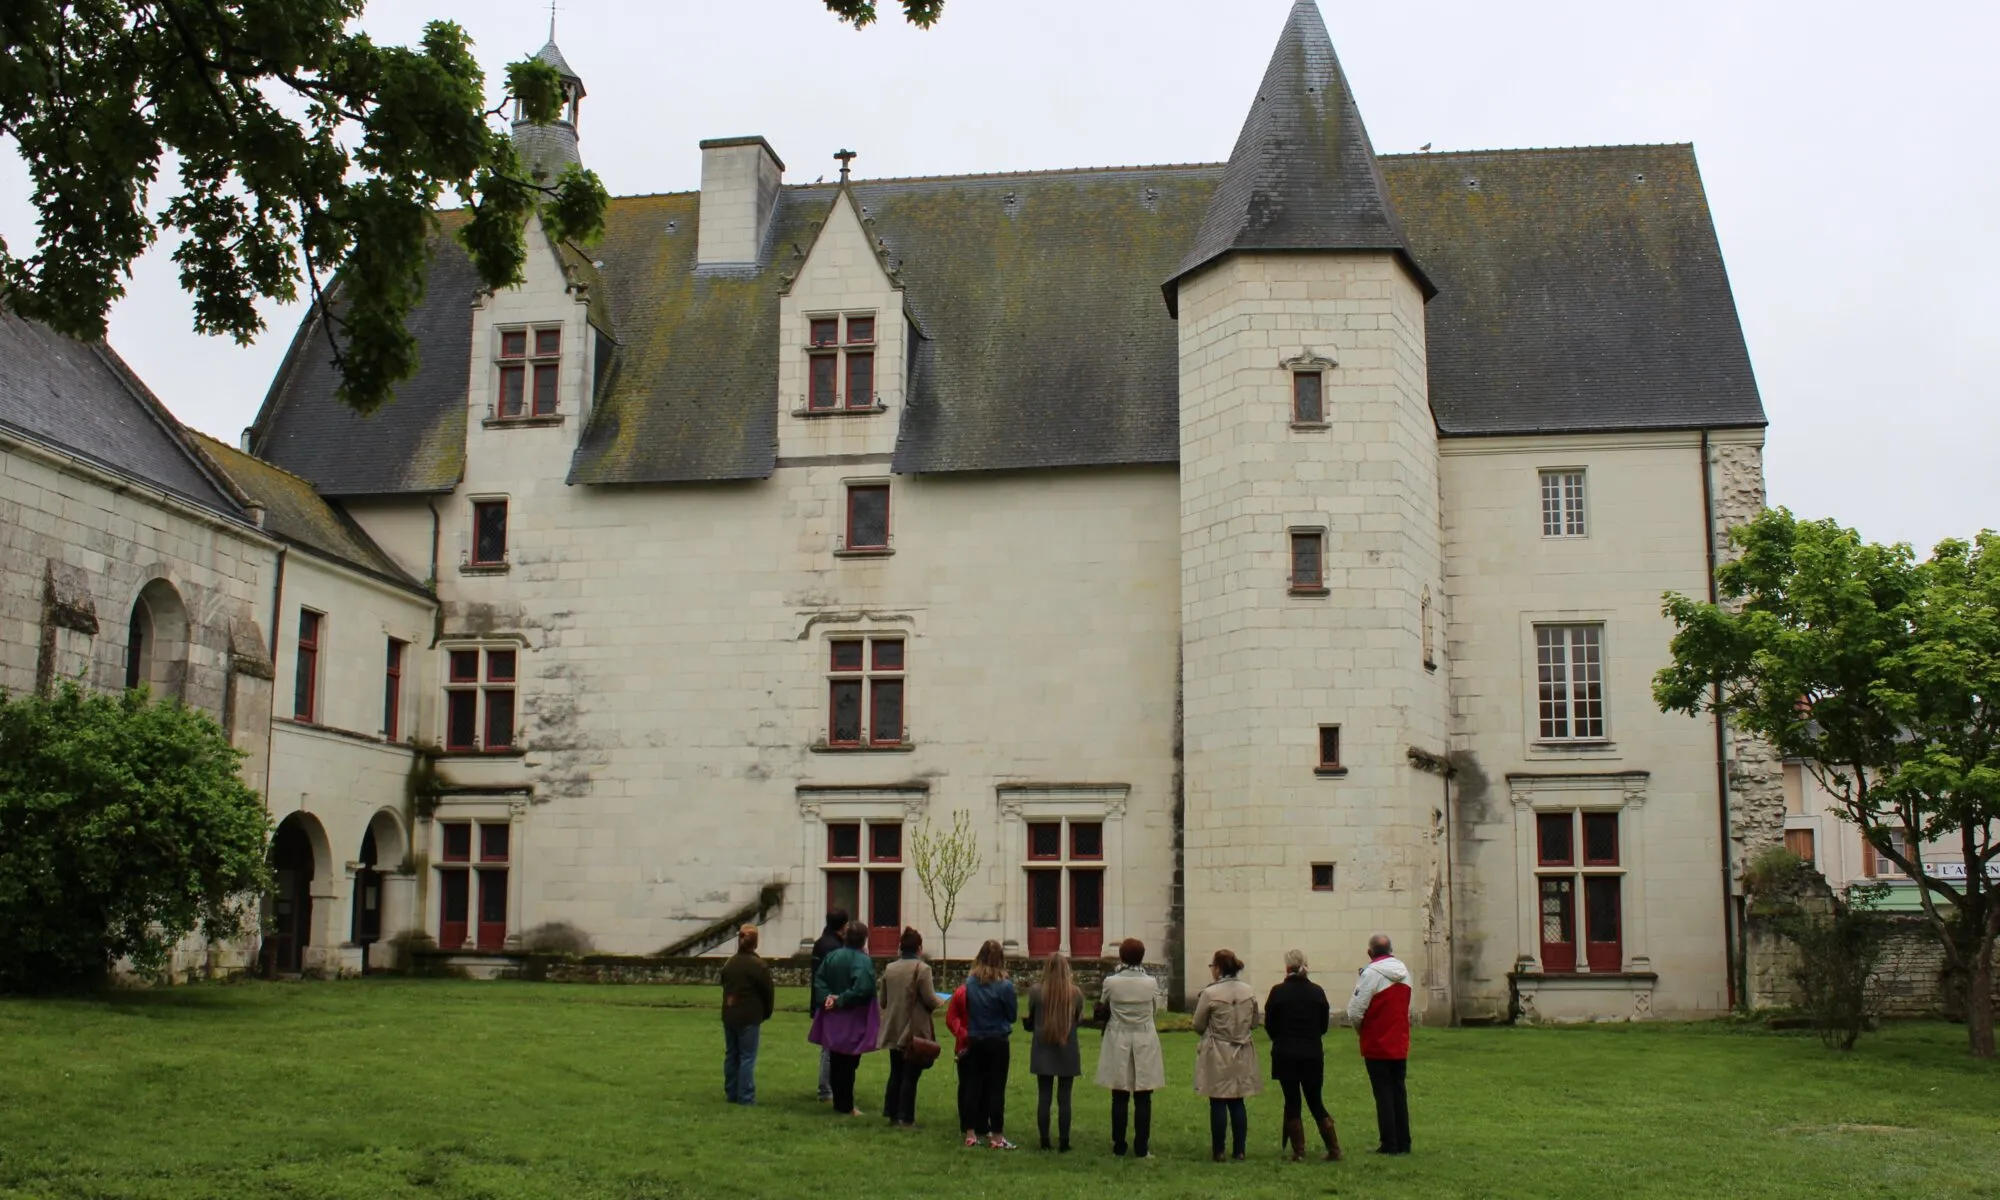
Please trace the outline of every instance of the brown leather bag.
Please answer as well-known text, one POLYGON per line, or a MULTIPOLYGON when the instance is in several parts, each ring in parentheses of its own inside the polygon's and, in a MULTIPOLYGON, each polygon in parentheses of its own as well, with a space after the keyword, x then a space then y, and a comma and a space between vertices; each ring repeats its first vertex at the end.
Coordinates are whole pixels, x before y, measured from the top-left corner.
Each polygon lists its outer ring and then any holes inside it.
POLYGON ((941 1055, 941 1046, 935 1038, 935 1014, 923 1004, 919 987, 919 972, 913 970, 910 985, 910 1003, 924 1015, 927 1033, 913 1033, 902 1051, 905 1063, 919 1070, 927 1068, 935 1063, 941 1055))

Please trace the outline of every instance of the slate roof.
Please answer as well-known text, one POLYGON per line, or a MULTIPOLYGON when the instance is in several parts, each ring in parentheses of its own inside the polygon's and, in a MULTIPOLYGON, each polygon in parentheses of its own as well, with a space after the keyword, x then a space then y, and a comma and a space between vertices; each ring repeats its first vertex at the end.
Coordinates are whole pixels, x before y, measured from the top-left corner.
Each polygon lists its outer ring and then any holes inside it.
POLYGON ((205 435, 195 433, 197 445, 251 502, 265 506, 264 530, 289 543, 403 587, 422 592, 422 586, 397 565, 346 512, 317 494, 310 482, 205 435))
POLYGON ((585 94, 580 76, 570 66, 555 43, 551 29, 551 36, 542 48, 534 55, 535 59, 553 67, 567 80, 576 84, 578 95, 585 94))
POLYGON ((0 426, 228 517, 243 520, 245 515, 220 480, 212 476, 188 443, 186 432, 107 345, 70 339, 41 324, 0 309, 0 426))
POLYGON ((1385 250, 1398 252, 1430 293, 1429 282, 1412 260, 1404 229, 1387 197, 1375 152, 1317 6, 1310 0, 1296 0, 1198 233, 1165 290, 1169 309, 1176 307, 1176 282, 1182 277, 1234 250, 1385 250))
POLYGON ((396 387, 393 400, 369 416, 360 415, 336 400, 337 379, 322 317, 316 308, 302 322, 253 428, 252 453, 311 480, 322 493, 331 496, 450 492, 462 475, 471 347, 471 308, 482 287, 469 258, 450 234, 466 219, 459 213, 444 213, 441 233, 431 241, 433 260, 425 295, 408 323, 418 343, 419 365, 416 374, 396 387))

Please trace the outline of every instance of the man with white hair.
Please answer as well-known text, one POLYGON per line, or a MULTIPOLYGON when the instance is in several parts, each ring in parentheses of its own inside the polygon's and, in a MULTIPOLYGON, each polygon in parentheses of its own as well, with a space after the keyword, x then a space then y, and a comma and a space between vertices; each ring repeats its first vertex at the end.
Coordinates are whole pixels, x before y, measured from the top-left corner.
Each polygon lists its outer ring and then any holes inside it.
POLYGON ((1363 968, 1347 1008, 1348 1019, 1359 1031, 1360 1049, 1369 1075, 1376 1105, 1380 1140, 1376 1153, 1394 1155, 1411 1153, 1411 1141, 1406 1090, 1406 1076, 1413 997, 1408 968, 1393 955, 1390 938, 1378 932, 1368 940, 1369 964, 1363 968))

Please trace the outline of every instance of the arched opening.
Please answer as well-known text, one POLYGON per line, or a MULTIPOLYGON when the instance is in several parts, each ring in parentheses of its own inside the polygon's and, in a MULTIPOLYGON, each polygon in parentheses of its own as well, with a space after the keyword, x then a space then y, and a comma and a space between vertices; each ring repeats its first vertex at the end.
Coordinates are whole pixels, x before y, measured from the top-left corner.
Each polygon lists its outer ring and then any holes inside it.
POLYGON ((158 577, 145 585, 134 601, 129 621, 124 683, 127 689, 145 685, 158 696, 182 697, 186 673, 189 628, 187 610, 173 584, 158 577))
POLYGON ((312 884, 319 872, 321 832, 316 820, 304 813, 292 813, 279 824, 268 852, 274 880, 265 905, 266 930, 262 952, 266 974, 298 974, 303 970, 312 938, 314 901, 312 884))

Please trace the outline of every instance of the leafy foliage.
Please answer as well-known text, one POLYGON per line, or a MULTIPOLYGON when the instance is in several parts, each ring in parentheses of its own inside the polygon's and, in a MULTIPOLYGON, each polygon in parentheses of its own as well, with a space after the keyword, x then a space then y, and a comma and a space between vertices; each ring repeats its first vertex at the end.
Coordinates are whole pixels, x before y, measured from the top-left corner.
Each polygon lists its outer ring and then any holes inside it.
POLYGON ((117 696, 84 692, 67 682, 53 697, 0 698, 0 990, 33 990, 71 986, 97 979, 121 956, 145 973, 160 970, 175 943, 196 929, 215 939, 244 932, 243 896, 267 887, 266 845, 269 825, 261 799, 239 777, 239 756, 213 718, 174 701, 153 702, 142 689, 117 696))
MULTIPOLYGON (((130 267, 165 228, 188 235, 174 255, 200 331, 250 342, 263 328, 257 300, 294 301, 302 273, 316 302, 328 298, 321 281, 338 279, 329 332, 346 402, 364 412, 378 408, 417 366, 417 346, 404 321, 422 297, 438 207, 451 197, 472 213, 459 235, 487 287, 517 284, 526 258, 524 223, 538 209, 554 237, 587 240, 599 233, 607 196, 594 174, 573 168, 554 180, 528 178, 510 137, 493 123, 505 108, 486 109, 483 76, 464 31, 451 22, 431 21, 416 48, 381 46, 349 28, 364 0, 7 0, 0 15, 0 131, 16 140, 29 166, 41 226, 36 253, 23 259, 0 243, 0 301, 73 337, 98 339, 130 267), (178 188, 162 207, 153 203, 163 168, 177 159, 178 188)), ((558 117, 564 97, 557 70, 532 59, 508 67, 507 88, 529 120, 545 123, 558 117)))
POLYGON ((1833 894, 1823 877, 1804 859, 1784 847, 1772 847, 1756 857, 1743 876, 1754 907, 1799 953, 1791 973, 1800 990, 1801 1005, 1826 1047, 1850 1052, 1875 1015, 1867 986, 1882 958, 1889 927, 1871 907, 1887 889, 1879 884, 1853 887, 1845 900, 1833 894))
POLYGON ((1735 724, 1768 740, 1781 754, 1801 761, 1876 850, 1921 884, 1919 896, 1966 991, 1970 1047, 1976 1056, 1993 1057, 1992 955, 2000 924, 2000 903, 1990 871, 2000 858, 2000 555, 2000 537, 1984 531, 1974 541, 1946 540, 1920 563, 1907 545, 1877 546, 1831 521, 1801 521, 1779 508, 1733 532, 1741 556, 1717 569, 1720 605, 1668 594, 1663 611, 1676 623, 1672 663, 1655 676, 1655 698, 1664 711, 1724 711, 1735 724), (1924 858, 1927 843, 1952 844, 1965 865, 1964 878, 1947 878, 1924 858), (1891 839, 1896 829, 1909 831, 1901 845, 1891 839))
MULTIPOLYGON (((827 8, 845 22, 852 24, 858 29, 873 23, 877 18, 877 6, 874 0, 825 0, 827 8)), ((945 0, 901 0, 905 18, 909 23, 922 28, 929 28, 939 19, 945 0)))
POLYGON ((960 809, 955 815, 950 831, 939 830, 926 818, 911 838, 912 862, 940 933, 940 961, 948 963, 948 931, 954 921, 958 896, 980 866, 981 858, 977 838, 970 825, 970 814, 960 809))

